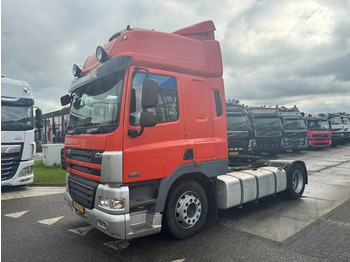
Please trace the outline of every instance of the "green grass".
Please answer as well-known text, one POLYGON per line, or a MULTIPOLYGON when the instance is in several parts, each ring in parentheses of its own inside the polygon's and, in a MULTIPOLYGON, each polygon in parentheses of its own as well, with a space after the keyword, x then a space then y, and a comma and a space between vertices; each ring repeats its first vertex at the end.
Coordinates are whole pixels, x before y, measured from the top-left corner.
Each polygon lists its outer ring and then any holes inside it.
POLYGON ((38 160, 34 162, 34 183, 37 184, 65 184, 65 176, 66 172, 62 169, 60 165, 48 166, 44 165, 42 160, 38 160))

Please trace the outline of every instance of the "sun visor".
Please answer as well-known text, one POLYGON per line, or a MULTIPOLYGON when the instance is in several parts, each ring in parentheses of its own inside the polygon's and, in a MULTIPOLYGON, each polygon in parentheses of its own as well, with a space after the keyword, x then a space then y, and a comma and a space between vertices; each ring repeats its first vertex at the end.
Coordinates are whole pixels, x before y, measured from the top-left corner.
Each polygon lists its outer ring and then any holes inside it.
POLYGON ((89 83, 102 78, 108 75, 119 71, 124 70, 130 66, 132 62, 132 56, 118 56, 113 58, 102 64, 97 68, 86 75, 80 78, 77 78, 72 81, 69 91, 69 93, 73 93, 74 92, 79 88, 89 83))

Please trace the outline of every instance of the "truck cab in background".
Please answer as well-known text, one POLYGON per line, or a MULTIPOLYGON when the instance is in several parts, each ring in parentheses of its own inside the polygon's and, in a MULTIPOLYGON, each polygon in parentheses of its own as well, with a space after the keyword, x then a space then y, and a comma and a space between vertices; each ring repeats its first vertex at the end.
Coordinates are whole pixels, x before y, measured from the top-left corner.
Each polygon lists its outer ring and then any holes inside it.
MULTIPOLYGON (((34 100, 32 94, 31 87, 24 81, 10 79, 5 76, 1 76, 1 186, 17 186, 29 184, 34 181, 34 176, 33 172, 34 162, 33 158, 36 152, 36 145, 34 139, 34 128, 35 122, 33 114, 33 110, 34 100)), ((41 109, 37 110, 37 122, 41 124, 41 109)))
POLYGON ((331 145, 331 141, 332 135, 330 126, 327 118, 323 117, 310 117, 305 117, 306 121, 308 138, 308 147, 311 148, 321 148, 330 147, 331 145))
POLYGON ((341 113, 341 117, 344 128, 344 135, 346 142, 350 142, 350 121, 349 116, 343 113, 342 115, 341 113))
POLYGON ((345 143, 346 139, 344 133, 344 127, 341 116, 339 113, 330 113, 325 115, 321 114, 320 115, 321 117, 324 116, 328 119, 331 129, 332 137, 332 147, 336 147, 338 144, 342 144, 345 143))
POLYGON ((250 158, 253 154, 253 133, 251 123, 251 119, 244 105, 235 104, 234 102, 228 101, 226 104, 227 128, 228 146, 228 150, 229 160, 234 161, 243 158, 250 158))
POLYGON ((307 130, 304 118, 296 106, 292 107, 294 108, 278 107, 276 108, 279 116, 282 122, 283 127, 284 131, 283 135, 284 139, 284 150, 291 150, 294 152, 299 152, 302 150, 307 148, 307 130))
POLYGON ((247 111, 251 117, 251 121, 253 132, 254 137, 252 142, 252 146, 254 154, 260 154, 264 152, 270 155, 275 155, 284 151, 283 131, 283 127, 280 119, 275 108, 261 107, 247 107, 247 111))

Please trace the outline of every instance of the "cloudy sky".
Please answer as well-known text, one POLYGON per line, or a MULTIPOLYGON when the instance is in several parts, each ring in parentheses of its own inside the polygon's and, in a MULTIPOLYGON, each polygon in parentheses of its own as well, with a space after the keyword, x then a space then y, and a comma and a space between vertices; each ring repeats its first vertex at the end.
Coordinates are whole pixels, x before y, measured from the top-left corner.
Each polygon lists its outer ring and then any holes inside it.
POLYGON ((111 35, 124 28, 129 24, 133 27, 152 29, 159 31, 170 32, 206 20, 213 20, 216 26, 216 37, 221 44, 224 67, 224 75, 226 98, 237 99, 248 105, 279 105, 292 106, 296 104, 303 111, 308 113, 350 111, 350 0, 289 0, 282 1, 274 0, 221 0, 215 1, 203 0, 199 1, 177 0, 162 1, 158 0, 120 0, 116 1, 72 0, 1 0, 1 73, 13 78, 27 81, 32 87, 37 106, 41 107, 45 113, 61 109, 59 98, 66 94, 72 78, 72 67, 74 63, 82 65, 87 57, 95 52, 96 46, 105 44, 111 35))

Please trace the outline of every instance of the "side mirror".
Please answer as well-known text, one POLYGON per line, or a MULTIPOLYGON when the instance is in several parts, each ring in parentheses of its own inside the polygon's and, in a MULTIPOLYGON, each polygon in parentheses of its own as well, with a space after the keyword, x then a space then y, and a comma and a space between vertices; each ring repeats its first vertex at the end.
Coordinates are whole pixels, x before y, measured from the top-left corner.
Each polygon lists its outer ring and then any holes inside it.
POLYGON ((41 128, 43 127, 42 120, 42 110, 38 108, 35 111, 36 126, 37 128, 41 128))
POLYGON ((152 127, 156 125, 157 121, 156 115, 155 114, 151 112, 147 112, 143 111, 142 113, 141 111, 140 122, 140 126, 143 127, 152 127))
POLYGON ((72 97, 68 94, 64 96, 63 95, 60 99, 62 107, 63 106, 70 104, 72 100, 72 97))
POLYGON ((156 106, 158 89, 158 83, 156 80, 147 78, 143 80, 142 97, 142 108, 146 109, 149 108, 153 108, 156 106))

